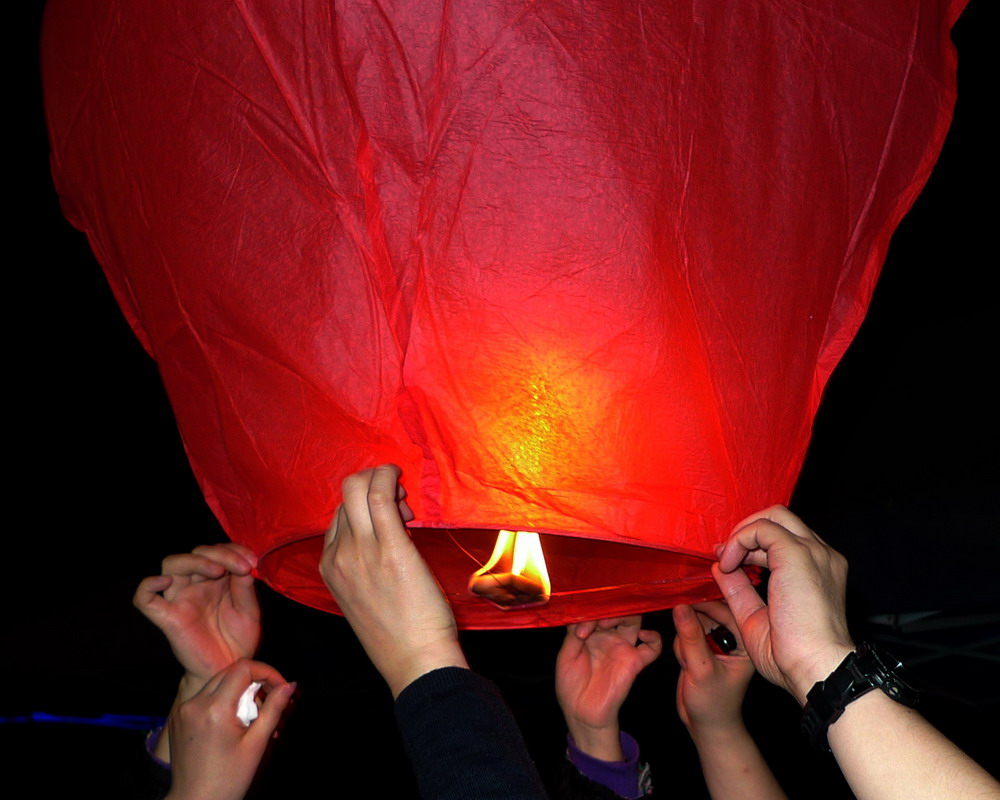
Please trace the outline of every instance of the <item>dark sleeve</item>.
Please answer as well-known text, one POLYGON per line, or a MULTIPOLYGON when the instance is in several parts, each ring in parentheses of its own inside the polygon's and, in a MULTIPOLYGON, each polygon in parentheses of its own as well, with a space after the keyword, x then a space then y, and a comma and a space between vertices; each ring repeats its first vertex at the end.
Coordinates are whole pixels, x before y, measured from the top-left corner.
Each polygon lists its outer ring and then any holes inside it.
POLYGON ((171 772, 161 766, 150 761, 147 765, 148 769, 148 782, 144 788, 147 793, 143 796, 149 800, 163 800, 169 792, 171 787, 171 772))
POLYGON ((622 800, 622 797, 603 784, 591 779, 579 771, 575 765, 568 759, 562 759, 558 766, 554 775, 551 787, 553 800, 622 800))
POLYGON ((464 800, 471 797, 480 800, 545 800, 546 795, 517 725, 493 683, 468 669, 449 667, 433 671, 412 682, 397 698, 394 712, 423 800, 464 800))
POLYGON ((162 732, 162 727, 147 734, 145 747, 141 753, 131 754, 126 774, 123 778, 123 790, 127 796, 136 800, 164 800, 171 788, 172 776, 169 766, 155 758, 153 751, 162 732))

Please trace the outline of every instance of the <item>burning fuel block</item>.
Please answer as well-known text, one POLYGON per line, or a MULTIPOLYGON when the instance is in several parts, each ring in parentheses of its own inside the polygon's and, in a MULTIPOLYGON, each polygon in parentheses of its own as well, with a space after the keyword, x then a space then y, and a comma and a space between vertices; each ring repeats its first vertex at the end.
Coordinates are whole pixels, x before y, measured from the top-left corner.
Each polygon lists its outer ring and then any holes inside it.
POLYGON ((543 605, 549 601, 550 595, 542 584, 527 577, 509 573, 489 573, 474 576, 468 588, 475 594, 488 600, 501 609, 522 608, 543 605))
POLYGON ((500 530, 491 557, 485 565, 470 577, 469 590, 504 610, 542 605, 550 600, 551 585, 539 535, 534 532, 500 530))

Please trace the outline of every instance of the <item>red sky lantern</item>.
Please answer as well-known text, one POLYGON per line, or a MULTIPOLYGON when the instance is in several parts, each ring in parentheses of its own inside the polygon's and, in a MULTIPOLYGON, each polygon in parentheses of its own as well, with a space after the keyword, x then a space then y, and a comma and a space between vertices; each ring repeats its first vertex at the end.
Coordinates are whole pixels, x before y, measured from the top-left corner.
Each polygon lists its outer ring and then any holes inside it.
POLYGON ((254 0, 119 4, 52 0, 47 9, 43 67, 56 182, 69 220, 86 232, 126 315, 161 370, 195 474, 227 533, 261 554, 260 578, 309 606, 335 611, 316 569, 322 538, 347 473, 385 461, 400 464, 416 519, 411 530, 466 628, 529 627, 655 609, 711 596, 713 548, 742 516, 790 496, 824 384, 862 321, 891 233, 929 176, 951 118, 956 60, 947 35, 963 1, 740 4, 447 3, 434 12, 425 4, 299 3, 294 13, 254 0), (500 529, 540 533, 551 582, 550 597, 503 609, 470 591, 470 579, 489 562, 500 529))

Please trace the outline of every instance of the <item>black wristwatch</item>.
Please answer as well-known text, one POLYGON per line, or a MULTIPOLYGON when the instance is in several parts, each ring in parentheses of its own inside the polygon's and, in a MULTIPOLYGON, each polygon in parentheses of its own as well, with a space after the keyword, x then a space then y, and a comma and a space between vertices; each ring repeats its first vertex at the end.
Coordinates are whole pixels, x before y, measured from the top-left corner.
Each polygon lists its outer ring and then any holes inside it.
POLYGON ((895 701, 910 707, 915 706, 918 700, 918 693, 907 681, 903 665, 894 657, 885 651, 878 650, 864 642, 855 652, 850 653, 825 681, 817 682, 807 695, 807 702, 802 712, 801 727, 804 734, 818 750, 829 752, 827 733, 830 725, 836 722, 850 703, 872 690, 878 688, 895 701))

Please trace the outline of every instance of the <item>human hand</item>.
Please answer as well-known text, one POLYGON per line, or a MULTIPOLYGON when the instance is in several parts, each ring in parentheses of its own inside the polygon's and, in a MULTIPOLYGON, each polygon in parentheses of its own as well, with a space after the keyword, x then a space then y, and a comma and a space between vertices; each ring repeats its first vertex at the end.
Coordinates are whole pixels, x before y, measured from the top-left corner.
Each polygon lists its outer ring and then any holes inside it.
POLYGON ((139 585, 133 599, 134 605, 166 635, 174 653, 186 672, 182 684, 182 700, 192 697, 214 676, 238 659, 252 657, 260 642, 260 613, 251 572, 256 563, 256 555, 244 546, 232 542, 195 548, 192 553, 167 556, 162 563, 162 575, 145 578, 139 585))
POLYGON ((567 634, 556 660, 556 693, 574 743, 582 751, 603 761, 620 761, 624 759, 620 743, 618 712, 639 672, 658 657, 662 648, 662 639, 656 631, 640 629, 641 615, 575 623, 567 627, 567 634))
POLYGON ((824 680, 855 647, 847 628, 845 606, 847 562, 784 506, 774 506, 744 520, 718 551, 719 563, 713 567, 713 575, 735 618, 743 644, 757 669, 765 678, 789 691, 804 706, 807 693, 817 681, 824 680), (767 605, 761 599, 740 566, 745 563, 771 569, 767 605))
POLYGON ((419 676, 438 668, 448 666, 468 667, 459 644, 454 616, 442 591, 403 525, 414 517, 405 501, 405 490, 397 483, 402 471, 394 465, 385 465, 353 474, 343 481, 343 501, 327 534, 320 564, 321 575, 376 668, 386 680, 394 697, 419 676))
POLYGON ((677 707, 680 718, 693 736, 735 730, 743 726, 741 708, 746 689, 754 673, 754 667, 743 647, 735 620, 725 603, 717 600, 692 606, 680 605, 674 608, 673 616, 676 632, 673 647, 674 653, 681 667, 677 688, 677 707), (720 624, 736 634, 738 649, 724 655, 715 654, 706 640, 706 633, 720 624))
POLYGON ((295 683, 286 683, 278 671, 263 663, 242 659, 231 664, 214 677, 192 698, 174 708, 168 724, 171 747, 172 786, 166 800, 240 800, 248 790, 265 750, 296 687, 295 683), (260 682, 267 693, 256 720, 247 727, 236 716, 239 698, 253 682, 260 682))

